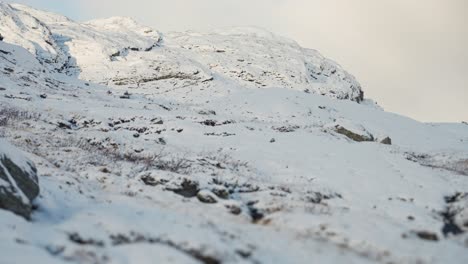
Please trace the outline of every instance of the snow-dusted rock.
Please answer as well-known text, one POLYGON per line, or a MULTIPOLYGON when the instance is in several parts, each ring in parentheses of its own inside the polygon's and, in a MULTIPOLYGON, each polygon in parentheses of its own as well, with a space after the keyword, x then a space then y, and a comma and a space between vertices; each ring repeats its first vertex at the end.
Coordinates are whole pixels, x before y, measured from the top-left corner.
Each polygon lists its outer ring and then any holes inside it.
POLYGON ((5 209, 29 219, 32 208, 31 202, 36 198, 39 193, 39 189, 37 173, 35 165, 29 160, 17 149, 3 139, 0 138, 0 209, 5 209))
POLYGON ((218 199, 216 195, 212 192, 208 190, 200 190, 197 195, 197 197, 201 202, 206 203, 217 203, 218 201, 218 199))

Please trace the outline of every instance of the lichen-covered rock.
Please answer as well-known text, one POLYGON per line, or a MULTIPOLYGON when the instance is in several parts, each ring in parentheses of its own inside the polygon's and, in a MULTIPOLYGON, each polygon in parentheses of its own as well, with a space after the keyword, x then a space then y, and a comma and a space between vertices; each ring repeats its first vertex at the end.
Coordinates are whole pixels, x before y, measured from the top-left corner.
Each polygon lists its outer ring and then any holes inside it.
POLYGON ((4 209, 29 219, 32 209, 32 201, 39 193, 39 189, 37 171, 34 164, 29 160, 18 150, 6 141, 0 138, 0 209, 4 209))

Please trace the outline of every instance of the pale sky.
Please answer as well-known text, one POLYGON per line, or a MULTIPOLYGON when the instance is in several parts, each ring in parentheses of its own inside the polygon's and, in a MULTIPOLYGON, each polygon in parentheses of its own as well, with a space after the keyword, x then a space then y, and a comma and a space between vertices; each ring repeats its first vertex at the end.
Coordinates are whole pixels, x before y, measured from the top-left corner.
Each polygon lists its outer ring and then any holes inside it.
POLYGON ((227 26, 258 26, 295 40, 305 47, 316 49, 326 56, 336 61, 356 77, 362 85, 367 97, 376 100, 385 110, 405 115, 421 121, 446 122, 468 121, 468 1, 464 0, 130 0, 18 0, 9 2, 23 3, 39 8, 61 13, 78 21, 111 16, 129 16, 162 32, 174 30, 178 31, 191 29, 202 30, 227 26))

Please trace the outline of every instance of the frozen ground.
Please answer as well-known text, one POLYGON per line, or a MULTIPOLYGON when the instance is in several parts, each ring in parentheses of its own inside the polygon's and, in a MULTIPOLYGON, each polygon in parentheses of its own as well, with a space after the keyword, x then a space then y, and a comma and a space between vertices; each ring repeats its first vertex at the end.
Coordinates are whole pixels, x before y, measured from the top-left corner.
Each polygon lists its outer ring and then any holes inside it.
POLYGON ((162 34, 126 18, 113 18, 81 23, 23 6, 0 3, 0 33, 5 38, 0 43, 0 135, 23 150, 37 166, 41 191, 30 222, 7 211, 0 211, 0 263, 375 263, 468 263, 468 124, 427 124, 384 111, 363 96, 359 83, 338 65, 312 50, 302 48, 294 42, 255 28, 237 28, 205 33, 190 32, 162 34))

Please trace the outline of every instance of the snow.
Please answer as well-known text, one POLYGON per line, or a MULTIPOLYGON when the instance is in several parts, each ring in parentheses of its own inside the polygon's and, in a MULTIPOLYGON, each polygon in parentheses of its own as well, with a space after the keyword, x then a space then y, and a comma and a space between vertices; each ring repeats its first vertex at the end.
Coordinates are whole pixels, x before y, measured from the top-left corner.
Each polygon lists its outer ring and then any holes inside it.
MULTIPOLYGON (((467 263, 467 233, 445 237, 442 231, 445 221, 440 213, 448 207, 444 197, 468 190, 467 177, 452 167, 468 158, 468 126, 463 124, 427 124, 384 111, 367 99, 360 103, 360 86, 348 72, 315 51, 302 48, 294 42, 256 28, 221 29, 210 32, 176 32, 161 34, 126 18, 114 18, 78 23, 57 15, 18 5, 0 4, 2 14, 22 20, 37 18, 52 34, 58 49, 71 56, 60 65, 68 65, 61 70, 30 48, 30 43, 43 43, 45 34, 23 41, 10 37, 20 33, 15 26, 0 24, 5 40, 0 45, 0 92, 0 109, 11 108, 30 113, 31 117, 12 119, 8 126, 0 126, 0 135, 24 150, 37 166, 40 176, 41 195, 35 202, 38 208, 29 223, 7 212, 0 211, 0 251, 6 263, 97 263, 199 263, 208 258, 224 263, 360 263, 390 262, 397 263, 467 263), (355 132, 372 134, 377 140, 372 142, 355 142, 333 130, 337 124, 355 132), (214 205, 202 203, 191 192, 199 190, 208 195, 224 188, 232 192, 226 199, 219 197, 214 205), (423 240, 415 234, 424 230, 437 235, 438 241, 423 240), (379 144, 379 139, 391 137, 393 145, 379 144), (190 186, 183 195, 176 194, 184 184, 190 186), (130 94, 127 99, 121 97, 126 91, 130 94), (111 57, 118 50, 122 54, 111 57)), ((456 221, 462 223, 467 214, 459 214, 456 221)))

